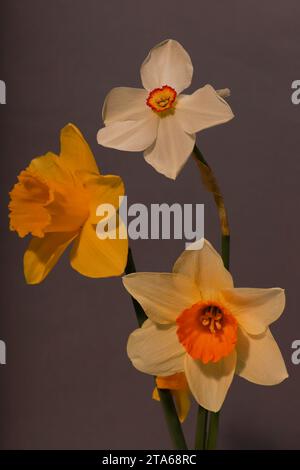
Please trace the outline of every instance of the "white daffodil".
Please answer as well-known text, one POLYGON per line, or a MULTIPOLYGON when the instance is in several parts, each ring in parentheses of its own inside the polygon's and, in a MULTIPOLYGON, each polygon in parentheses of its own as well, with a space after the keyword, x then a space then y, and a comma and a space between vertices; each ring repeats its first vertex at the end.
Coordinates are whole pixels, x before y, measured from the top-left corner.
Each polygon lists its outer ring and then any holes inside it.
POLYGON ((135 273, 124 277, 123 281, 127 290, 143 307, 148 317, 142 328, 136 330, 130 335, 128 343, 128 354, 134 366, 142 372, 161 377, 184 372, 191 392, 198 403, 207 409, 215 412, 220 409, 235 373, 252 382, 263 385, 272 385, 280 383, 288 376, 282 355, 268 327, 273 322, 278 319, 284 309, 285 301, 284 291, 279 288, 266 289, 234 288, 231 275, 224 267, 221 257, 207 241, 202 239, 189 247, 177 260, 171 273, 135 273))
POLYGON ((183 47, 176 40, 166 40, 153 48, 141 66, 141 78, 144 89, 121 87, 112 89, 106 98, 103 108, 103 120, 106 126, 99 130, 97 137, 98 143, 104 146, 129 151, 144 151, 145 160, 159 172, 170 178, 175 179, 192 152, 195 142, 195 133, 202 130, 228 121, 233 118, 232 110, 221 96, 225 96, 230 90, 222 90, 218 94, 210 84, 200 88, 191 95, 180 94, 192 83, 193 67, 190 57, 183 47))

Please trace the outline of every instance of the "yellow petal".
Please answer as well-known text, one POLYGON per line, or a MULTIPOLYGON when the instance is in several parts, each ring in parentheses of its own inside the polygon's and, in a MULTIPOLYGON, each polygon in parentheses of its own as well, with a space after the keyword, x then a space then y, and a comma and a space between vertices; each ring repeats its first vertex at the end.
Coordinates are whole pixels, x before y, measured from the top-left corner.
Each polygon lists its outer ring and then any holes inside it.
POLYGON ((44 238, 34 238, 30 241, 29 246, 24 255, 24 271, 26 282, 29 284, 37 284, 43 281, 48 274, 55 265, 67 247, 77 235, 77 233, 67 232, 69 233, 49 233, 44 236, 44 238))
POLYGON ((200 291, 192 281, 187 277, 181 274, 165 273, 135 273, 123 277, 123 283, 128 292, 140 303, 151 320, 160 323, 170 323, 175 322, 178 315, 185 309, 200 300, 200 291))
POLYGON ((180 372, 182 373, 177 373, 169 376, 165 376, 161 377, 161 376, 156 377, 156 383, 158 387, 158 388, 162 389, 183 390, 188 390, 188 384, 184 373, 180 372))
POLYGON ((33 159, 30 164, 28 168, 33 174, 37 174, 43 178, 47 182, 62 184, 74 184, 73 178, 69 170, 63 166, 62 159, 52 152, 48 152, 48 153, 42 156, 33 159))
POLYGON ((128 244, 128 239, 118 239, 118 233, 116 239, 108 238, 103 240, 98 238, 96 232, 96 227, 89 219, 84 225, 78 238, 73 245, 70 255, 71 264, 74 269, 83 275, 94 278, 108 277, 121 275, 124 271, 127 262, 128 244))
POLYGON ((114 209, 118 209, 120 204, 120 199, 124 194, 124 184, 122 180, 119 176, 111 175, 94 175, 86 173, 83 177, 83 181, 84 185, 88 192, 90 196, 90 219, 92 223, 97 223, 99 220, 99 216, 96 215, 97 207, 101 204, 110 204, 116 208, 114 209))
POLYGON ((238 357, 237 364, 237 374, 251 382, 262 385, 272 385, 279 384, 288 377, 288 375, 282 355, 278 346, 269 329, 264 334, 257 336, 252 336, 246 333, 244 330, 240 329, 238 337, 237 350, 238 357))
POLYGON ((60 157, 63 163, 70 171, 74 173, 78 170, 84 170, 91 173, 100 173, 95 160, 90 148, 79 129, 73 124, 69 124, 63 128, 61 132, 61 150, 60 157))
POLYGON ((190 398, 190 394, 186 378, 184 373, 177 373, 170 376, 163 377, 159 376, 156 378, 156 382, 157 386, 153 392, 153 399, 157 400, 161 399, 159 397, 158 389, 167 389, 171 390, 176 406, 179 419, 182 423, 186 419, 191 405, 190 398))
POLYGON ((183 423, 187 417, 190 409, 191 403, 190 396, 190 392, 185 390, 173 390, 172 393, 175 400, 178 416, 181 423, 183 423))

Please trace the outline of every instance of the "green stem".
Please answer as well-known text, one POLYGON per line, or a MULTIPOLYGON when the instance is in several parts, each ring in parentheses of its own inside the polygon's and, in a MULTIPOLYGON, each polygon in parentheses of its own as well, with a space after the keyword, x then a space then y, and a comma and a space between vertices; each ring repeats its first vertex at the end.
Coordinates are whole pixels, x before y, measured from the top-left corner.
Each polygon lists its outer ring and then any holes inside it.
MULTIPOLYGON (((158 389, 160 400, 171 439, 173 445, 176 450, 186 450, 188 449, 176 409, 170 389, 158 389)), ((142 326, 147 317, 141 305, 132 297, 131 297, 135 311, 137 320, 140 328, 142 326)), ((125 274, 130 274, 136 272, 136 268, 130 247, 128 250, 128 255, 127 264, 125 270, 125 274)))
POLYGON ((207 430, 208 413, 206 409, 199 405, 198 409, 197 418, 196 434, 195 441, 195 449, 198 450, 203 450, 206 448, 207 430))
MULTIPOLYGON (((141 327, 146 319, 147 319, 147 316, 144 311, 142 307, 137 301, 134 297, 131 296, 131 297, 135 311, 137 320, 139 327, 141 327)), ((131 249, 129 247, 128 251, 127 266, 126 264, 125 273, 128 274, 135 273, 136 269, 131 249)))
POLYGON ((210 412, 210 421, 208 434, 207 445, 207 450, 212 450, 216 449, 217 443, 218 432, 219 420, 220 412, 210 412))
MULTIPOLYGON (((229 270, 230 260, 230 234, 228 216, 223 197, 219 185, 211 168, 206 161, 203 155, 196 145, 194 146, 193 154, 200 171, 203 183, 207 190, 212 193, 218 212, 221 230, 221 250, 222 258, 225 268, 229 270)), ((203 427, 203 419, 198 420, 200 414, 205 416, 206 422, 209 421, 207 444, 206 448, 210 450, 215 449, 217 444, 218 429, 220 412, 215 413, 204 410, 199 405, 196 435, 196 444, 197 446, 198 433, 200 441, 204 435, 205 440, 205 431, 203 427)))
POLYGON ((186 450, 188 449, 182 429, 177 413, 173 398, 170 390, 164 389, 158 389, 160 399, 163 409, 165 418, 170 435, 173 445, 176 450, 186 450))

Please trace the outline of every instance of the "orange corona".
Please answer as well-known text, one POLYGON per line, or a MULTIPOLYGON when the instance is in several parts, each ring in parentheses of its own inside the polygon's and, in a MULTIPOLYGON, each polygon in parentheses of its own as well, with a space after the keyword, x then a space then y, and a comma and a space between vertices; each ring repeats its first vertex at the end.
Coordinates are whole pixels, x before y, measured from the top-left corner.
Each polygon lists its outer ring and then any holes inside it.
POLYGON ((209 362, 216 362, 230 354, 235 347, 237 340, 237 322, 233 315, 222 306, 212 302, 198 302, 182 312, 177 319, 177 335, 180 342, 192 358, 201 360, 205 364, 209 362))
POLYGON ((177 95, 176 91, 172 87, 165 85, 160 88, 156 88, 151 91, 148 97, 146 102, 149 107, 154 111, 160 113, 175 107, 174 106, 177 95))

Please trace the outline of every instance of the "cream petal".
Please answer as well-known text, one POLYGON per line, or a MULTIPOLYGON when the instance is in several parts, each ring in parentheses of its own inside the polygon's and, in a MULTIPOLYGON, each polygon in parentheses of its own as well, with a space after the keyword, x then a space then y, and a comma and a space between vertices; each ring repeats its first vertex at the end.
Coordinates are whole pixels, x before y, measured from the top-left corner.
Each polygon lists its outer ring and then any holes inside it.
POLYGON ((103 107, 102 114, 103 120, 106 125, 116 121, 136 121, 146 119, 153 111, 148 107, 146 103, 148 92, 143 89, 124 87, 118 87, 111 90, 106 97, 103 107))
POLYGON ((233 379, 236 363, 236 351, 234 350, 231 354, 215 363, 210 362, 206 365, 199 360, 195 360, 186 354, 184 366, 186 376, 191 392, 198 403, 207 410, 215 412, 219 411, 225 399, 228 390, 233 379))
POLYGON ((248 335, 245 330, 239 329, 238 335, 237 350, 238 359, 237 360, 237 368, 236 373, 251 382, 262 385, 273 385, 278 384, 288 377, 288 375, 282 355, 278 346, 269 329, 261 335, 257 336, 248 335))
POLYGON ((285 306, 285 294, 283 289, 277 288, 264 289, 246 288, 236 288, 223 290, 221 294, 228 307, 228 310, 232 313, 243 328, 249 333, 253 335, 257 335, 263 333, 270 324, 279 318, 283 311, 285 306))
POLYGON ((179 93, 190 85, 191 83, 193 72, 193 66, 190 57, 181 44, 174 40, 170 39, 171 40, 166 40, 155 46, 149 53, 141 67, 141 77, 143 85, 146 90, 152 90, 167 85, 172 87, 179 93))
POLYGON ((148 319, 144 323, 142 327, 136 330, 130 335, 127 346, 127 352, 129 357, 133 364, 139 371, 153 375, 166 376, 174 374, 183 371, 183 366, 185 351, 178 340, 176 332, 176 326, 170 325, 157 325, 148 319))
POLYGON ((149 147, 154 141, 157 135, 158 117, 152 112, 146 119, 135 121, 125 121, 112 123, 98 131, 97 138, 98 143, 105 147, 114 148, 119 150, 132 151, 142 151, 149 147))
POLYGON ((144 154, 145 160, 159 172, 172 179, 175 179, 191 154, 195 143, 195 136, 184 132, 178 122, 175 111, 175 114, 160 118, 157 136, 156 140, 150 148, 146 149, 144 154))
POLYGON ((203 240, 200 244, 198 241, 188 247, 180 256, 175 263, 173 269, 173 273, 181 273, 191 278, 200 290, 203 297, 210 294, 210 292, 233 287, 233 281, 230 273, 225 268, 221 257, 207 240, 203 240))
POLYGON ((218 95, 212 86, 207 85, 199 89, 191 95, 179 96, 176 108, 176 114, 181 125, 186 132, 193 133, 224 123, 232 119, 234 116, 230 107, 225 100, 218 95))
POLYGON ((200 300, 200 292, 191 280, 182 274, 162 273, 134 273, 123 277, 123 283, 128 292, 141 304, 147 315, 151 320, 161 324, 175 322, 178 315, 185 309, 200 300))

